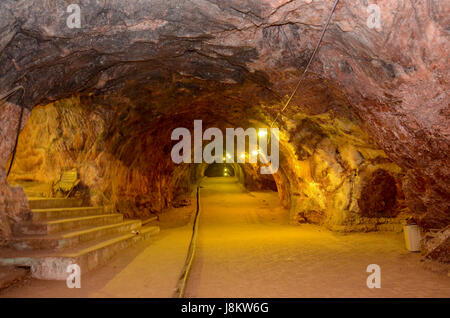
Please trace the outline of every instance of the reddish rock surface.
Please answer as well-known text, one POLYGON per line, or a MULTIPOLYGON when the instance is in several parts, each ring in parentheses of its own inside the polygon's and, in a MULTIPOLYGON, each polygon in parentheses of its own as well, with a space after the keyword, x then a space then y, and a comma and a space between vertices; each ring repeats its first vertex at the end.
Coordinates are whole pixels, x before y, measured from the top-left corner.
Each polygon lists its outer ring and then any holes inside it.
MULTIPOLYGON (((23 189, 19 187, 12 188, 8 185, 6 175, 7 167, 7 163, 14 146, 16 137, 20 110, 19 106, 9 103, 0 104, 0 123, 7 123, 0 126, 0 134, 1 138, 0 147, 0 229, 0 246, 4 244, 11 235, 11 224, 23 220, 29 210, 28 203, 23 189)), ((25 122, 30 112, 25 110, 23 121, 25 122)))
MULTIPOLYGON (((275 117, 308 59, 320 34, 321 27, 332 5, 331 1, 185 1, 125 2, 116 0, 107 4, 82 2, 82 29, 69 29, 66 25, 66 1, 51 1, 44 10, 38 1, 2 1, 0 11, 5 14, 0 22, 0 85, 2 94, 20 84, 26 89, 22 100, 19 93, 9 100, 30 108, 77 94, 112 95, 133 79, 145 88, 133 91, 136 96, 125 96, 135 104, 155 101, 147 114, 144 107, 127 108, 128 100, 114 109, 116 127, 125 120, 130 129, 118 129, 110 138, 116 170, 132 178, 131 170, 120 170, 119 165, 130 166, 133 151, 137 151, 136 143, 149 141, 139 136, 158 133, 162 141, 176 122, 177 127, 192 125, 193 118, 202 118, 210 123, 245 124, 249 118, 267 124, 275 117), (153 131, 146 126, 152 121, 140 120, 147 115, 159 124, 153 131), (177 99, 170 99, 160 95, 170 96, 175 90, 177 99), (171 121, 164 121, 164 114, 170 114, 171 121)), ((318 204, 322 210, 330 208, 331 201, 336 202, 335 211, 357 211, 351 171, 356 170, 362 178, 385 162, 399 175, 407 205, 423 228, 442 228, 450 223, 449 203, 450 165, 447 157, 450 152, 448 43, 449 3, 444 1, 386 1, 375 1, 381 7, 381 30, 370 29, 366 22, 369 15, 365 1, 340 1, 316 58, 292 104, 278 123, 286 137, 280 176, 275 176, 283 201, 299 211, 295 202, 310 202, 312 212, 318 204), (305 195, 316 195, 335 190, 344 176, 346 181, 328 199, 309 200, 305 195), (309 185, 295 167, 296 161, 304 161, 303 169, 311 169, 309 185), (347 161, 331 151, 343 152, 343 139, 352 140, 347 161), (367 147, 379 153, 370 152, 369 167, 358 158, 358 152, 367 147), (350 130, 343 124, 333 132, 330 128, 349 121, 350 130), (331 173, 327 178, 319 176, 324 171, 331 173), (401 174, 391 161, 403 169, 401 174)), ((6 137, 0 141, 2 168, 9 155, 16 125, 15 112, 1 112, 0 127, 6 137)), ((332 212, 334 222, 342 223, 354 214, 332 212)), ((86 138, 81 131, 73 144, 82 148, 86 138)), ((154 186, 163 179, 136 182, 142 186, 148 182, 154 186)))
POLYGON ((394 212, 393 211, 394 205, 396 204, 397 194, 397 190, 395 178, 390 175, 389 173, 381 169, 375 171, 363 187, 360 199, 358 201, 362 215, 370 217, 375 217, 392 216, 394 212))

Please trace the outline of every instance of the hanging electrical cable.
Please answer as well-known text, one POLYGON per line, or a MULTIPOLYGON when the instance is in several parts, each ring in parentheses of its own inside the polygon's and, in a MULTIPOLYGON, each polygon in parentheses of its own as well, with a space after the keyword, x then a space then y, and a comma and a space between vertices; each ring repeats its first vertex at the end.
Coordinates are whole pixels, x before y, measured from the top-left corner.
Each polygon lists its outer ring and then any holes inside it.
MULTIPOLYGON (((292 99, 295 95, 303 79, 317 52, 323 39, 325 33, 327 29, 331 19, 339 0, 335 0, 335 1, 329 15, 323 28, 320 37, 310 58, 304 70, 301 74, 293 91, 289 97, 283 108, 281 110, 277 115, 270 126, 271 129, 282 113, 289 105, 292 99)), ((291 53, 293 56, 293 53, 291 49, 291 53)), ((284 34, 284 30, 282 30, 283 32, 284 34)))
MULTIPOLYGON (((24 110, 23 106, 19 107, 21 108, 18 123, 17 132, 15 142, 9 167, 7 173, 8 177, 10 173, 12 168, 15 157, 15 156, 17 149, 18 141, 21 128, 24 110)), ((24 87, 20 85, 9 91, 1 96, 0 97, 1 104, 0 105, 3 105, 8 98, 14 95, 17 91, 22 90, 22 96, 24 95, 25 91, 24 87)))

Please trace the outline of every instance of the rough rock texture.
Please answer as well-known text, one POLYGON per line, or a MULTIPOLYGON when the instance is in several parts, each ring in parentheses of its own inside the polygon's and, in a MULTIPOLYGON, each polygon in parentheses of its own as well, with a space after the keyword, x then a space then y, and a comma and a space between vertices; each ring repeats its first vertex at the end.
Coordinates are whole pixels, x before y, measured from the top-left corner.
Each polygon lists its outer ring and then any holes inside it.
MULTIPOLYGON (((29 211, 28 202, 22 187, 10 187, 7 182, 6 173, 8 159, 13 149, 17 132, 20 109, 19 107, 10 103, 5 103, 0 106, 0 122, 9 123, 9 125, 0 125, 0 134, 1 138, 0 145, 0 246, 4 244, 7 239, 11 236, 11 229, 10 224, 23 220, 29 211)), ((24 123, 29 115, 29 111, 24 111, 23 121, 24 123)))
POLYGON ((422 253, 426 259, 436 260, 443 263, 450 264, 450 226, 447 227, 437 232, 433 233, 428 233, 424 238, 422 242, 422 253))
MULTIPOLYGON (((187 93, 182 103, 159 105, 164 109, 170 106, 178 115, 179 126, 187 126, 192 118, 206 118, 213 112, 212 123, 233 111, 240 117, 255 119, 267 124, 276 116, 312 51, 332 2, 323 0, 273 1, 234 0, 158 1, 78 1, 82 9, 82 29, 69 29, 66 25, 68 1, 7 0, 0 3, 0 94, 20 84, 26 88, 23 100, 17 95, 9 101, 32 107, 79 93, 111 94, 133 79, 147 87, 152 80, 177 76, 200 80, 205 85, 176 88, 187 93), (188 112, 193 91, 207 90, 213 85, 215 94, 188 112)), ((425 228, 442 228, 450 223, 449 203, 450 165, 448 160, 450 127, 447 89, 449 80, 448 51, 449 2, 443 1, 418 1, 396 0, 373 1, 381 7, 381 30, 372 29, 367 26, 367 1, 340 1, 316 59, 295 98, 278 123, 283 130, 283 164, 280 174, 274 176, 282 201, 291 205, 294 211, 323 211, 335 205, 327 217, 331 223, 341 223, 354 219, 357 208, 354 185, 364 183, 357 180, 388 164, 390 172, 400 173, 393 161, 403 169, 401 185, 407 204, 419 224, 425 228), (357 145, 359 131, 368 132, 374 139, 357 145), (352 142, 346 154, 345 141, 338 142, 331 136, 344 136, 352 142), (308 208, 297 206, 296 201, 311 204, 308 208), (323 191, 336 193, 323 198, 319 197, 323 191), (342 154, 350 156, 348 160, 340 160, 342 154), (351 172, 356 170, 360 174, 353 178, 351 172), (329 128, 340 123, 345 125, 338 128, 329 128), (339 187, 343 174, 346 181, 339 187)), ((0 115, 0 127, 7 130, 14 129, 14 117, 0 115)), ((115 155, 133 151, 131 139, 115 155)), ((170 128, 159 116, 161 134, 170 128)), ((147 99, 151 101, 159 92, 154 88, 147 99)), ((0 149, 7 149, 0 140, 0 149)), ((8 151, 1 156, 10 156, 8 151)))
POLYGON ((397 195, 397 188, 395 178, 386 171, 381 169, 375 171, 364 186, 361 192, 361 196, 358 203, 362 215, 370 217, 391 216, 395 216, 393 209, 396 203, 397 195))
MULTIPOLYGON (((202 118, 204 127, 230 127, 267 126, 267 113, 255 106, 231 105, 222 111, 208 112, 207 107, 233 97, 259 105, 263 101, 270 104, 270 99, 255 101, 245 95, 248 91, 255 92, 254 83, 212 85, 193 80, 180 79, 173 82, 166 81, 146 86, 129 84, 119 92, 111 95, 74 97, 43 106, 35 107, 22 135, 10 181, 16 183, 30 180, 49 184, 60 176, 62 171, 77 168, 83 187, 89 190, 88 196, 92 204, 112 204, 116 210, 130 217, 147 217, 150 212, 157 212, 175 203, 176 197, 190 191, 200 175, 204 175, 207 165, 174 165, 170 159, 170 152, 174 142, 170 140, 170 132, 177 126, 192 128, 194 118, 202 118)), ((403 206, 395 195, 384 208, 383 197, 361 195, 363 187, 371 183, 379 171, 390 171, 391 185, 401 184, 401 169, 389 160, 386 155, 361 128, 359 119, 344 112, 349 103, 342 100, 341 113, 335 114, 329 111, 316 115, 299 114, 281 131, 280 170, 274 175, 260 175, 260 164, 232 164, 240 180, 250 190, 278 190, 282 204, 291 209, 291 221, 324 224, 338 230, 344 226, 346 231, 357 230, 369 224, 371 229, 383 221, 363 219, 360 215, 381 218, 396 216, 403 206), (361 205, 369 208, 374 215, 363 215, 361 205)), ((320 105, 323 92, 316 95, 309 100, 320 105)), ((381 191, 388 190, 383 182, 381 191)))
POLYGON ((2 212, 0 215, 0 246, 6 243, 7 240, 11 237, 12 233, 11 224, 26 220, 30 210, 28 205, 28 201, 22 188, 20 187, 9 187, 8 185, 3 171, 0 171, 0 192, 0 211, 2 212))
MULTIPOLYGON (((376 225, 386 222, 386 218, 396 216, 400 211, 406 209, 402 200, 401 185, 403 174, 401 168, 391 161, 383 151, 374 143, 372 139, 358 124, 358 118, 351 118, 338 116, 331 111, 316 115, 297 114, 293 119, 288 121, 288 130, 281 135, 281 170, 285 177, 282 181, 274 175, 279 184, 278 189, 282 188, 281 194, 287 196, 282 201, 291 207, 291 216, 293 221, 324 224, 335 230, 359 230, 376 229, 376 225), (394 186, 399 188, 399 194, 393 201, 393 214, 390 209, 380 209, 376 219, 369 220, 363 210, 370 204, 369 199, 364 193, 364 188, 369 184, 379 170, 388 171, 394 181, 394 186)), ((380 197, 370 197, 370 199, 380 200, 380 197)), ((405 217, 403 212, 398 221, 405 217)))
POLYGON ((161 148, 161 140, 170 141, 170 135, 152 122, 147 122, 131 109, 135 104, 124 104, 127 98, 109 98, 109 100, 100 100, 98 104, 87 96, 81 100, 75 97, 35 108, 30 119, 21 135, 14 166, 8 181, 19 184, 28 181, 49 184, 58 179, 63 171, 77 169, 82 183, 76 190, 75 195, 82 195, 94 205, 113 205, 116 210, 128 217, 148 217, 151 213, 159 212, 176 199, 175 195, 190 190, 191 183, 190 174, 197 172, 185 166, 175 166, 167 157, 169 147, 161 148), (159 136, 157 127, 165 136, 159 136))

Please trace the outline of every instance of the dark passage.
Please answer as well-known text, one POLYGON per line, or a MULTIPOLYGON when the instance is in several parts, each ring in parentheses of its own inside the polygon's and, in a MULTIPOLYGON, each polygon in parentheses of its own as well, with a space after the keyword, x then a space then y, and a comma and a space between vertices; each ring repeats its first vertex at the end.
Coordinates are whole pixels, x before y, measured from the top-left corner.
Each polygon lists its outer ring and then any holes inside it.
POLYGON ((205 171, 205 176, 210 177, 231 177, 235 176, 235 173, 233 168, 232 165, 224 163, 214 163, 210 165, 209 165, 207 169, 205 171))

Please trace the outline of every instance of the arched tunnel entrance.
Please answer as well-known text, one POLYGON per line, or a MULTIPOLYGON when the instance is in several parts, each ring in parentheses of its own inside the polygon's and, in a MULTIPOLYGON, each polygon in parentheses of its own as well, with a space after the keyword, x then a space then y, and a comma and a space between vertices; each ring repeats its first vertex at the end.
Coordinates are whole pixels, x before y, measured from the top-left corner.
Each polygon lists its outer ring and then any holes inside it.
POLYGON ((203 174, 207 177, 234 177, 235 175, 234 167, 232 165, 224 163, 220 164, 219 163, 215 163, 208 166, 203 174))
MULTIPOLYGON (((105 276, 118 278, 106 286, 99 275, 96 291, 120 295, 144 277, 162 289, 137 290, 149 296, 169 296, 176 283, 192 241, 191 230, 197 231, 197 260, 192 260, 191 285, 185 289, 188 296, 285 297, 374 296, 365 284, 367 264, 382 264, 392 274, 391 289, 383 289, 382 297, 398 296, 395 291, 426 284, 439 286, 422 294, 448 296, 447 283, 420 269, 418 258, 405 247, 403 232, 407 225, 421 233, 421 247, 408 249, 423 252, 426 262, 438 262, 441 273, 449 263, 448 250, 448 112, 444 106, 447 72, 443 17, 436 3, 403 3, 402 12, 384 17, 390 32, 371 29, 361 19, 367 12, 365 5, 338 4, 328 27, 323 29, 331 4, 324 0, 311 2, 276 4, 272 1, 211 2, 177 3, 168 0, 149 11, 141 2, 129 6, 113 1, 108 9, 94 3, 85 19, 89 26, 78 30, 47 22, 65 12, 64 1, 57 1, 45 20, 35 6, 25 4, 14 14, 5 16, 6 25, 15 26, 0 43, 0 102, 0 266, 10 264, 31 269, 34 278, 65 280, 68 261, 75 259, 87 273, 108 263, 112 255, 137 242, 151 242, 141 248, 135 263, 113 260, 121 271, 105 267, 105 276), (227 149, 229 129, 243 132, 245 147, 238 150, 239 136, 233 137, 234 146, 227 149), (401 281, 404 262, 410 262, 412 270, 420 278, 401 281), (335 281, 336 269, 346 268, 350 274, 343 281, 335 281), (393 38, 417 38, 413 44, 393 38), (409 25, 407 35, 401 30, 396 25, 409 25), (420 23, 410 18, 419 12, 420 23), (170 286, 160 281, 158 275, 165 278, 170 286), (21 17, 30 14, 37 19, 21 17)), ((12 12, 10 2, 1 3, 2 12, 12 12)), ((397 1, 386 1, 396 8, 397 1)), ((49 287, 48 296, 57 291, 49 287)))

